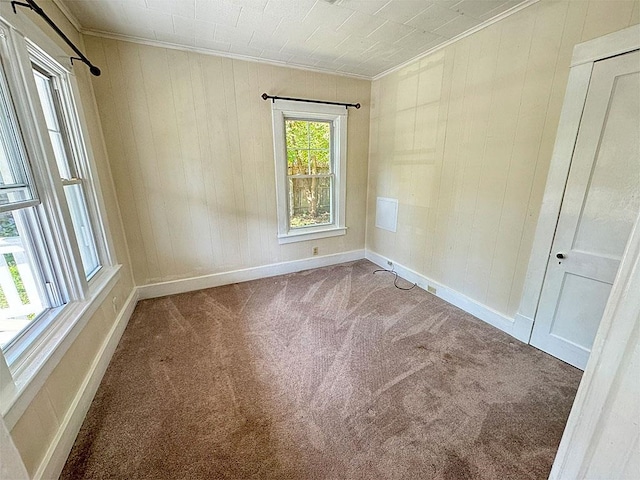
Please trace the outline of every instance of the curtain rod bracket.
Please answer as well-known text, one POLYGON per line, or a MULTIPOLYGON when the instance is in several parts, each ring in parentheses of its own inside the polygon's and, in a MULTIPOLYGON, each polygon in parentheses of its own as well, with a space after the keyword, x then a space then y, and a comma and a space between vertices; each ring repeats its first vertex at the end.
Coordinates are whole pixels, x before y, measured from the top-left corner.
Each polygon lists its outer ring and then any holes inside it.
POLYGON ((34 0, 27 0, 24 2, 13 0, 11 3, 14 13, 17 14, 16 6, 26 7, 38 14, 67 44, 79 57, 70 57, 72 65, 74 60, 79 60, 86 64, 89 68, 90 73, 95 76, 99 76, 101 73, 100 69, 91 63, 88 59, 75 45, 66 35, 40 7, 36 4, 34 0))
POLYGON ((316 100, 297 98, 288 97, 272 96, 264 93, 260 96, 264 100, 271 99, 273 104, 277 100, 284 100, 302 102, 319 104, 323 104, 343 106, 346 108, 353 107, 357 109, 361 107, 360 103, 353 104, 349 103, 336 102, 316 100))
POLYGON ((75 60, 79 60, 87 65, 89 68, 90 73, 95 76, 100 76, 101 72, 99 68, 93 65, 87 60, 80 57, 70 57, 71 64, 73 65, 73 61, 75 60))
POLYGON ((32 10, 33 10, 33 8, 30 4, 22 2, 16 1, 12 1, 11 4, 14 14, 17 14, 16 6, 21 6, 26 7, 32 10))

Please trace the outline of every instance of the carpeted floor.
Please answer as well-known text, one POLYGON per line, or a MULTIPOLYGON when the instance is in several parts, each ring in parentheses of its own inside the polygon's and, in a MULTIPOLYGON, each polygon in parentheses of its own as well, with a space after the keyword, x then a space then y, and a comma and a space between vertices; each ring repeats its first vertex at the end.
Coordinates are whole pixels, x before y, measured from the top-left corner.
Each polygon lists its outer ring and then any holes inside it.
POLYGON ((516 340, 418 288, 403 292, 393 287, 393 274, 371 272, 377 267, 365 260, 332 267, 139 302, 84 422, 61 477, 65 479, 457 479, 543 479, 548 475, 581 375, 578 370, 516 340))

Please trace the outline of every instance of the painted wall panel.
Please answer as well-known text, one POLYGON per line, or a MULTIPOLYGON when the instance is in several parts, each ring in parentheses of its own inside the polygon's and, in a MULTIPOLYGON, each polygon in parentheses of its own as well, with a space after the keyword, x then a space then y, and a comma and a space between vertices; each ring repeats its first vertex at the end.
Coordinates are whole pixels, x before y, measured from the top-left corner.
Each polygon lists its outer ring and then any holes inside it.
MULTIPOLYGON (((103 69, 103 75, 92 82, 82 64, 76 70, 107 211, 107 218, 119 262, 125 264, 120 282, 86 327, 11 433, 31 474, 38 467, 95 354, 115 318, 110 299, 114 294, 123 302, 133 288, 127 244, 137 284, 202 275, 311 256, 308 242, 280 246, 277 241, 270 105, 258 98, 263 91, 278 94, 361 102, 365 108, 350 111, 347 210, 348 235, 317 241, 321 255, 362 248, 365 236, 368 247, 508 315, 513 315, 518 305, 567 80, 570 57, 574 44, 638 23, 638 1, 543 1, 373 83, 364 81, 102 39, 85 37, 88 56, 103 69), (398 233, 374 228, 376 195, 400 199, 398 233), (368 211, 365 222, 365 195, 368 211)), ((50 1, 41 3, 75 40, 81 40, 50 1)))
POLYGON ((40 463, 44 455, 43 447, 46 448, 52 441, 60 424, 50 403, 45 390, 43 388, 36 396, 18 422, 11 431, 12 438, 22 458, 28 473, 32 477, 40 463))
POLYGON ((541 1, 446 48, 373 82, 372 88, 371 131, 367 226, 367 248, 396 261, 503 314, 513 318, 518 306, 559 118, 573 47, 578 43, 621 29, 638 22, 637 1, 541 1), (376 196, 398 198, 400 203, 397 234, 374 227, 376 196))
POLYGON ((104 74, 93 81, 102 121, 121 207, 137 285, 222 272, 309 257, 312 245, 318 245, 320 255, 364 248, 369 122, 370 82, 355 79, 86 36, 88 55, 105 61, 104 74), (276 197, 271 116, 271 105, 259 97, 264 92, 277 95, 363 103, 363 109, 349 109, 347 176, 347 234, 340 237, 283 245, 277 243, 276 197))

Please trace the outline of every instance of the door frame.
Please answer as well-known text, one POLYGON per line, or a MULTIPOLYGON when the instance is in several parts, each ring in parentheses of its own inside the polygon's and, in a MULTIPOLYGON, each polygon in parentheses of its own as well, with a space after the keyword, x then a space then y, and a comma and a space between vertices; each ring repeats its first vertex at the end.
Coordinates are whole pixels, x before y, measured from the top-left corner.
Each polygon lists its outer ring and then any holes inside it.
POLYGON ((549 258, 571 164, 572 157, 585 104, 594 64, 594 62, 640 49, 640 25, 635 25, 625 29, 579 44, 574 47, 568 81, 542 203, 530 256, 520 304, 514 319, 514 335, 521 340, 529 344, 541 295, 549 258))

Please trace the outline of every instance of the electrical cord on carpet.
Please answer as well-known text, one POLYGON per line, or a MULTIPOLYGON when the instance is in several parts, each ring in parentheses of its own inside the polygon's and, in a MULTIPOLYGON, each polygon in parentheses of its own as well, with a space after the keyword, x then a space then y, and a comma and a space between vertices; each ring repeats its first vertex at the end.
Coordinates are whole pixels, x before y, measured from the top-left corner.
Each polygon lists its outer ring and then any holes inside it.
POLYGON ((381 269, 377 269, 375 270, 374 270, 373 274, 375 274, 379 272, 384 272, 391 273, 395 275, 394 282, 394 286, 398 289, 405 291, 407 291, 413 289, 418 284, 414 283, 410 288, 405 288, 398 286, 397 282, 398 278, 398 273, 394 271, 396 270, 381 269))

